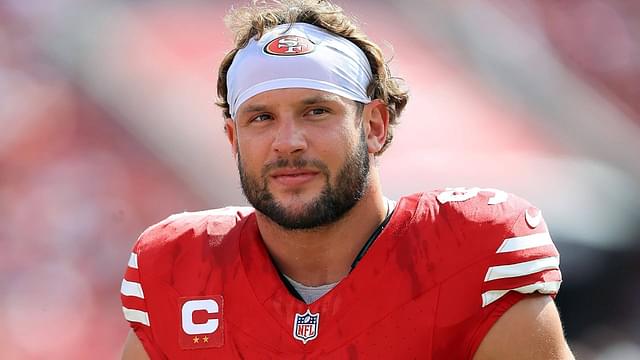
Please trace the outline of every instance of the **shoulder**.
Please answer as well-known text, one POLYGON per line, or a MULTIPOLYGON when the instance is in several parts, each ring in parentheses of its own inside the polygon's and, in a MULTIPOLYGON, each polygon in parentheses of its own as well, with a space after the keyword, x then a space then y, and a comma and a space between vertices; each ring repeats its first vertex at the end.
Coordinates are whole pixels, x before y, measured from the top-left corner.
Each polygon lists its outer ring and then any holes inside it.
POLYGON ((253 209, 246 207, 226 207, 224 208, 193 212, 186 212, 172 215, 162 221, 147 228, 139 237, 133 247, 130 261, 134 261, 138 265, 141 272, 145 273, 147 280, 151 277, 168 278, 172 276, 172 271, 177 267, 187 268, 195 266, 198 261, 204 261, 222 251, 228 241, 227 235, 233 231, 249 216, 253 213, 253 209))
POLYGON ((436 326, 444 332, 436 338, 436 353, 443 356, 458 347, 466 356, 473 353, 492 324, 508 309, 527 295, 537 293, 555 295, 560 287, 559 255, 552 241, 546 224, 539 209, 519 196, 496 189, 470 188, 448 188, 414 195, 415 208, 414 227, 418 230, 431 276, 435 278, 438 285, 439 303, 436 326))
POLYGON ((418 194, 412 196, 415 205, 414 223, 425 229, 434 229, 439 236, 425 239, 442 251, 450 251, 455 252, 455 258, 461 261, 468 256, 470 261, 484 255, 493 254, 502 246, 506 239, 549 232, 539 209, 526 200, 514 194, 497 189, 472 187, 468 188, 459 188, 442 189, 418 194))
MULTIPOLYGON (((227 207, 227 208, 195 212, 189 212, 173 215, 145 230, 134 244, 121 285, 121 299, 124 316, 133 329, 151 358, 164 358, 160 349, 162 341, 174 337, 173 329, 178 326, 174 317, 176 296, 182 293, 197 293, 207 286, 212 278, 212 286, 222 286, 219 278, 221 271, 235 262, 232 233, 254 212, 251 208, 227 207)), ((216 288, 212 292, 219 293, 220 289, 216 288)))
MULTIPOLYGON (((433 191, 433 201, 437 202, 437 206, 440 215, 453 225, 459 225, 466 231, 492 231, 508 233, 519 218, 524 216, 527 210, 536 214, 539 212, 532 204, 517 195, 493 188, 480 188, 476 187, 466 188, 459 187, 433 191)), ((535 224, 537 229, 540 224, 535 224)))
POLYGON ((560 285, 559 257, 540 209, 521 197, 498 189, 474 188, 450 188, 409 196, 415 203, 413 226, 422 234, 421 241, 435 276, 442 282, 457 283, 466 288, 470 281, 476 284, 481 294, 481 306, 485 306, 497 300, 511 290, 526 293, 534 292, 555 293, 560 285))
POLYGON ((224 208, 207 210, 195 212, 187 212, 174 214, 159 222, 147 228, 139 237, 134 246, 134 252, 139 253, 152 253, 164 250, 169 247, 176 246, 183 242, 204 237, 223 237, 235 227, 245 218, 253 213, 253 209, 248 207, 226 207, 224 208))

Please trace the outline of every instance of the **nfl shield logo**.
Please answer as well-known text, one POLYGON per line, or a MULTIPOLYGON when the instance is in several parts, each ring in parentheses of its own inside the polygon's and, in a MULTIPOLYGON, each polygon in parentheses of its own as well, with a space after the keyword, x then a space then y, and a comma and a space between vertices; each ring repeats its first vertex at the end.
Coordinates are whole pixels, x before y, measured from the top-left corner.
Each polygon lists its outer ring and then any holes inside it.
POLYGON ((316 338, 318 333, 319 313, 314 314, 308 309, 304 314, 295 314, 293 334, 294 338, 299 340, 306 344, 307 342, 316 338))

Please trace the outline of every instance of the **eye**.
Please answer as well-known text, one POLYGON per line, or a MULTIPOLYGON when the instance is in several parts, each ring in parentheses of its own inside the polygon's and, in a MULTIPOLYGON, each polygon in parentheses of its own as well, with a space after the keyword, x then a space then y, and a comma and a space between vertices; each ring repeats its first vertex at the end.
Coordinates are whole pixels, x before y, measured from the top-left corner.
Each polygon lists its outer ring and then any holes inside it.
POLYGON ((272 116, 268 114, 260 114, 256 116, 252 118, 251 118, 250 122, 254 122, 258 123, 267 121, 272 119, 272 116))
POLYGON ((329 112, 327 109, 323 108, 314 108, 310 110, 304 115, 315 116, 323 115, 329 113, 329 112))

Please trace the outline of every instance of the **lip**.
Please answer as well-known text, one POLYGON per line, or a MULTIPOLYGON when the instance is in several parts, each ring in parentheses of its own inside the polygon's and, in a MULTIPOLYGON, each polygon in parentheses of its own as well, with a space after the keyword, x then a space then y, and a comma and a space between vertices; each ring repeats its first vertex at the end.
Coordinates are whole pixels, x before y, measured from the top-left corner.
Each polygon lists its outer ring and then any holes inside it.
POLYGON ((317 171, 305 169, 279 169, 270 174, 270 177, 277 183, 284 186, 297 186, 302 185, 313 180, 320 173, 317 171))

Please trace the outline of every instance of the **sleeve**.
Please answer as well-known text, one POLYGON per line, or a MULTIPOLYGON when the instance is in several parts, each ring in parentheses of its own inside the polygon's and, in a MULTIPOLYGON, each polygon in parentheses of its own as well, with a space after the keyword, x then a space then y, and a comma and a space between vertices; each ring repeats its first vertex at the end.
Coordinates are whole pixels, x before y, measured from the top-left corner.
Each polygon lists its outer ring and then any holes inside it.
POLYGON ((150 358, 151 359, 164 359, 166 358, 155 343, 151 326, 152 326, 147 305, 141 271, 139 264, 140 252, 140 242, 143 234, 136 243, 130 255, 126 270, 121 285, 121 298, 123 314, 132 329, 141 342, 150 358))
POLYGON ((484 276, 481 289, 482 307, 482 317, 468 345, 470 358, 475 354, 482 341, 493 325, 508 309, 526 296, 535 293, 546 294, 555 297, 559 290, 562 280, 559 264, 559 253, 554 245, 540 210, 530 205, 522 208, 520 213, 513 225, 493 254, 487 265, 483 264, 484 276))
POLYGON ((532 206, 528 206, 521 210, 520 214, 492 256, 485 272, 482 288, 482 306, 485 307, 501 298, 510 291, 526 294, 537 292, 554 296, 558 292, 562 280, 559 265, 560 257, 545 224, 540 210, 532 206))
POLYGON ((436 342, 434 357, 471 359, 485 336, 498 319, 516 303, 530 294, 539 293, 556 296, 562 280, 559 265, 559 254, 552 241, 540 210, 521 198, 508 194, 495 201, 497 189, 486 193, 476 192, 475 196, 464 198, 465 205, 457 204, 455 216, 449 216, 448 223, 454 227, 459 244, 455 253, 448 253, 451 258, 457 256, 466 260, 457 263, 458 269, 441 284, 439 299, 439 310, 435 336, 436 342))

